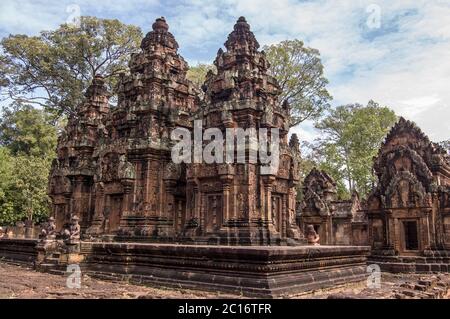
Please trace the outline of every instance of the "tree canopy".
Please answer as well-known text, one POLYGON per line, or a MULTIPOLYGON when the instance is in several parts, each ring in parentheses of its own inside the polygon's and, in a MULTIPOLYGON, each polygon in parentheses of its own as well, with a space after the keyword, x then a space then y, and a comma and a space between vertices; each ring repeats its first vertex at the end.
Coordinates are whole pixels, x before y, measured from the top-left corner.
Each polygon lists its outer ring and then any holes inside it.
POLYGON ((265 46, 264 50, 271 65, 270 72, 277 80, 282 89, 282 93, 280 97, 280 103, 286 100, 290 103, 291 109, 291 127, 295 126, 307 120, 316 120, 330 107, 329 102, 332 98, 326 88, 328 81, 324 75, 324 68, 321 60, 319 51, 312 48, 305 47, 303 42, 299 40, 287 40, 275 45, 265 46))
POLYGON ((191 81, 198 90, 200 92, 202 91, 202 87, 206 79, 206 74, 207 76, 208 71, 215 71, 215 66, 211 64, 199 63, 196 66, 190 67, 187 73, 187 79, 191 81))
POLYGON ((41 32, 39 36, 11 35, 1 40, 0 69, 0 84, 2 99, 8 99, 18 102, 43 107, 57 118, 63 114, 71 115, 82 100, 83 94, 93 78, 97 75, 102 75, 113 92, 116 86, 117 75, 127 69, 130 54, 138 49, 142 36, 142 32, 138 27, 124 24, 117 20, 101 19, 93 17, 80 17, 80 28, 69 24, 62 24, 57 30, 41 32))
POLYGON ((312 156, 319 165, 321 169, 325 169, 337 181, 338 193, 341 197, 348 197, 352 191, 358 191, 363 197, 369 193, 374 182, 374 177, 372 173, 373 158, 377 153, 380 146, 390 129, 397 122, 397 117, 393 111, 387 107, 383 107, 371 100, 366 107, 358 104, 344 105, 331 109, 325 117, 315 125, 320 132, 320 137, 313 146, 312 156))
POLYGON ((49 199, 47 193, 48 178, 52 160, 55 156, 57 137, 56 128, 49 123, 49 114, 42 110, 36 109, 29 105, 17 105, 13 108, 4 110, 3 116, 0 122, 0 224, 12 224, 17 221, 27 218, 39 221, 47 216, 49 208, 49 199))
POLYGON ((51 121, 49 114, 41 110, 33 108, 31 105, 16 105, 11 108, 4 108, 2 116, 0 119, 0 144, 8 148, 12 155, 24 155, 42 157, 54 156, 57 139, 56 128, 50 123, 51 121))

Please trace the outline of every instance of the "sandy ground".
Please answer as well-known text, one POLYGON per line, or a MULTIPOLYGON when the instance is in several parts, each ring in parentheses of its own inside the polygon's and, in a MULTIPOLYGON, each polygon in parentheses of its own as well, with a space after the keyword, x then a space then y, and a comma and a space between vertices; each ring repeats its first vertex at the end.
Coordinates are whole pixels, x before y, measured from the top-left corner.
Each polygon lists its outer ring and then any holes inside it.
MULTIPOLYGON (((81 288, 67 288, 67 276, 57 275, 37 272, 28 268, 0 262, 0 299, 20 298, 33 299, 77 299, 81 298, 98 299, 106 298, 121 299, 133 299, 140 298, 151 299, 170 298, 193 299, 218 298, 241 298, 239 296, 207 292, 178 289, 168 289, 147 287, 120 282, 103 281, 86 276, 82 276, 81 288)), ((415 298, 428 297, 418 290, 421 286, 413 287, 420 281, 433 280, 444 284, 428 290, 439 289, 447 291, 443 298, 450 298, 446 285, 450 286, 450 274, 434 275, 399 275, 383 274, 381 278, 381 286, 376 289, 369 289, 365 282, 359 284, 326 291, 316 291, 308 295, 294 296, 285 296, 285 298, 316 298, 320 299, 327 298, 372 298, 376 299, 393 298, 415 298), (410 290, 411 294, 404 294, 405 290, 410 290)))

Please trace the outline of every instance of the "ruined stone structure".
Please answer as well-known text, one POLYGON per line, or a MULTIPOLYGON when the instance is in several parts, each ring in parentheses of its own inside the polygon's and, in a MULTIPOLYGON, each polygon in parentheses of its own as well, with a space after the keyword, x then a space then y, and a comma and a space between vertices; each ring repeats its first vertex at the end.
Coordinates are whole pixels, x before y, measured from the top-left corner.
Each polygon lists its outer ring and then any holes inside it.
POLYGON ((235 25, 225 44, 226 52, 220 49, 214 63, 217 68, 217 74, 209 73, 204 87, 205 99, 199 118, 203 120, 204 129, 219 128, 225 137, 227 129, 234 129, 233 139, 238 133, 236 129, 254 129, 257 135, 261 128, 278 128, 280 133, 280 157, 278 170, 265 175, 261 170, 262 162, 251 163, 199 164, 189 165, 187 172, 187 213, 188 225, 194 225, 189 233, 204 236, 209 240, 227 243, 252 244, 269 244, 285 242, 287 238, 301 240, 301 235, 295 223, 295 187, 299 179, 298 173, 299 145, 297 137, 293 136, 288 145, 288 135, 289 106, 285 103, 281 106, 277 99, 281 92, 276 80, 267 73, 269 64, 263 52, 258 51, 259 45, 245 19, 241 17, 235 25))
POLYGON ((336 182, 325 172, 314 168, 306 177, 303 184, 303 199, 299 206, 300 212, 298 222, 304 232, 308 226, 313 226, 320 238, 320 244, 325 245, 366 245, 368 241, 367 234, 367 222, 366 215, 362 210, 358 194, 355 192, 350 200, 337 200, 336 182))
POLYGON ((319 215, 328 233, 337 227, 336 236, 325 233, 319 235, 309 226, 306 240, 296 223, 296 186, 299 181, 299 140, 295 134, 288 140, 289 118, 289 104, 279 101, 280 87, 268 73, 269 64, 246 20, 240 17, 225 44, 225 50, 219 49, 215 63, 218 72, 210 72, 203 87, 204 95, 199 94, 186 78, 187 64, 177 52, 178 46, 164 18, 157 19, 142 42, 141 50, 131 56, 129 74, 120 75, 118 105, 112 108, 108 103, 108 93, 101 77, 96 77, 86 93, 86 100, 70 119, 65 133, 60 137, 49 183, 49 194, 52 200, 54 217, 44 229, 42 238, 0 238, 0 257, 35 266, 39 270, 65 273, 68 265, 78 264, 84 274, 105 278, 124 278, 141 283, 229 292, 260 297, 275 297, 365 280, 368 275, 366 265, 369 247, 342 246, 338 247, 314 245, 322 238, 336 244, 349 244, 348 227, 341 231, 340 224, 353 224, 356 219, 364 226, 364 214, 358 215, 357 199, 347 203, 335 201, 334 182, 323 173, 315 173, 309 178, 304 217, 319 215), (248 134, 248 143, 236 143, 231 162, 226 154, 221 154, 215 148, 209 153, 217 158, 224 155, 225 163, 194 160, 178 164, 171 157, 176 142, 170 138, 181 128, 190 135, 201 134, 204 138, 200 150, 222 143, 215 135, 224 135, 228 143, 248 134), (255 136, 259 146, 266 145, 273 161, 269 162, 258 152, 253 160, 255 136), (272 140, 280 153, 268 146, 272 140), (267 141, 260 141, 267 128, 267 141))
POLYGON ((174 237, 177 212, 183 209, 185 200, 183 196, 183 182, 181 178, 181 168, 172 166, 171 157, 170 131, 176 127, 191 127, 190 117, 197 107, 193 86, 186 80, 187 62, 177 53, 178 45, 174 37, 168 30, 168 26, 163 17, 153 23, 153 30, 146 35, 141 44, 141 52, 132 55, 130 63, 130 74, 121 76, 120 82, 118 107, 112 111, 105 124, 108 133, 95 150, 94 156, 97 162, 95 178, 95 213, 88 234, 93 235, 106 234, 119 235, 123 237, 162 238, 174 237))
POLYGON ((450 242, 450 160, 448 154, 437 144, 430 141, 414 123, 401 118, 399 122, 394 126, 386 138, 375 160, 374 169, 378 179, 377 185, 369 197, 367 203, 367 211, 369 219, 369 234, 373 252, 374 260, 381 264, 385 269, 395 271, 448 271, 450 242))
POLYGON ((209 73, 204 87, 205 97, 201 103, 191 83, 186 80, 187 64, 177 52, 178 45, 163 17, 153 23, 153 30, 146 35, 141 45, 141 52, 131 55, 130 74, 121 76, 117 108, 108 107, 108 95, 100 77, 96 78, 86 94, 86 101, 69 121, 66 134, 60 138, 58 145, 58 157, 53 166, 49 193, 53 202, 53 211, 58 229, 69 222, 72 215, 80 216, 82 230, 86 237, 108 235, 117 239, 185 241, 232 244, 278 244, 301 240, 302 236, 295 222, 295 186, 298 182, 299 141, 295 135, 288 141, 289 107, 287 103, 279 104, 280 89, 274 78, 268 75, 269 64, 263 52, 258 51, 259 45, 244 18, 239 19, 225 44, 226 52, 220 49, 215 62, 218 74, 209 73), (198 163, 176 164, 171 160, 171 152, 174 142, 169 139, 174 128, 193 130, 194 120, 201 121, 204 130, 217 127, 226 137, 226 128, 235 128, 232 138, 236 138, 238 128, 245 130, 253 128, 258 136, 259 129, 279 128, 280 147, 279 169, 266 175, 260 170, 264 164, 259 160, 255 162, 215 164, 198 163))
POLYGON ((101 77, 96 77, 86 93, 86 101, 78 107, 77 112, 70 117, 64 133, 58 139, 57 157, 53 162, 49 184, 49 194, 52 200, 53 208, 53 216, 55 217, 57 230, 61 231, 64 225, 70 221, 72 215, 78 215, 81 220, 81 226, 84 230, 90 226, 95 209, 95 194, 94 181, 96 170, 96 163, 93 157, 94 151, 105 134, 104 120, 109 111, 108 99, 109 95, 101 77))

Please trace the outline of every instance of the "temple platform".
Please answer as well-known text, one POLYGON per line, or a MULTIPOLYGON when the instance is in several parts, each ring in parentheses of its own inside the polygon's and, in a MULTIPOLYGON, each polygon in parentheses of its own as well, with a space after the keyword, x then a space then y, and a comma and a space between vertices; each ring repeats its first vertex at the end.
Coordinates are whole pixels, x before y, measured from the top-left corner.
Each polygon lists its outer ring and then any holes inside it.
MULTIPOLYGON (((97 278, 128 281, 134 283, 162 287, 182 288, 230 293, 249 297, 278 298, 289 295, 298 294, 320 289, 333 288, 342 285, 366 280, 368 274, 366 266, 369 247, 336 246, 299 246, 295 247, 281 246, 223 246, 129 243, 81 242, 79 254, 82 256, 80 266, 84 273, 97 278)), ((14 240, 2 239, 0 243, 0 259, 5 253, 10 259, 17 255, 22 261, 26 255, 29 262, 34 254, 29 241, 17 241, 13 244, 14 240), (10 248, 25 245, 18 249, 24 253, 14 255, 10 253, 10 248)), ((67 265, 63 263, 55 263, 53 267, 47 267, 46 271, 59 270, 63 274, 67 265)), ((40 268, 37 261, 35 267, 40 268)))
POLYGON ((380 252, 374 252, 369 256, 368 263, 371 264, 378 264, 383 272, 396 273, 441 273, 450 272, 450 252, 446 250, 434 250, 426 253, 427 254, 416 256, 395 256, 380 252))
POLYGON ((12 262, 16 264, 33 265, 37 259, 38 253, 36 246, 39 240, 35 239, 5 239, 1 238, 0 241, 0 261, 4 260, 5 261, 12 262))

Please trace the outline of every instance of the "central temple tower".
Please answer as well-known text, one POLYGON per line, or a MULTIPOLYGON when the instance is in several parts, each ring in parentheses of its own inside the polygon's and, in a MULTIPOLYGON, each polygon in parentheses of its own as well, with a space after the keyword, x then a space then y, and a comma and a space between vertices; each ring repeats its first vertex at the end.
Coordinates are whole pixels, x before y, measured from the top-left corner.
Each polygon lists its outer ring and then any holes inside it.
MULTIPOLYGON (((237 129, 254 129, 257 134, 262 128, 279 130, 279 169, 264 175, 260 158, 255 164, 249 161, 218 164, 192 164, 187 167, 187 222, 185 236, 195 238, 203 238, 210 242, 228 244, 279 244, 289 239, 298 240, 301 236, 295 221, 295 186, 298 182, 299 143, 295 134, 288 145, 289 115, 289 107, 287 103, 280 104, 278 99, 281 91, 275 79, 267 73, 269 64, 264 52, 259 51, 259 45, 245 18, 241 16, 235 25, 225 44, 226 52, 220 49, 214 62, 218 73, 209 72, 204 86, 205 98, 199 118, 202 122, 204 130, 211 128, 219 128, 226 137, 226 130, 234 132, 233 137, 237 136, 237 129)), ((245 150, 250 151, 247 144, 245 150)))

